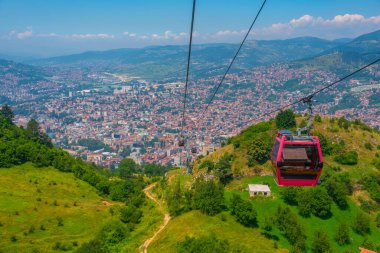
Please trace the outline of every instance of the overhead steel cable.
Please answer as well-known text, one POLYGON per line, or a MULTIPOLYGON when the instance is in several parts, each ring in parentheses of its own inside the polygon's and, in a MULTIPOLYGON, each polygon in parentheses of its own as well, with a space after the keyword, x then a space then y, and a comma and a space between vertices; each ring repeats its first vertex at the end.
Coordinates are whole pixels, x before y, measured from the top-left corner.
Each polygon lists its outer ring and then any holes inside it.
MULTIPOLYGON (((380 62, 380 58, 379 58, 370 63, 365 65, 358 69, 353 72, 352 72, 330 84, 323 87, 302 98, 278 108, 263 114, 259 117, 257 118, 268 116, 274 113, 297 104, 313 97, 317 94, 337 84, 369 67, 379 62, 380 62)), ((249 123, 257 119, 253 119, 248 121, 245 123, 249 123)))
POLYGON ((192 45, 193 35, 193 31, 195 15, 196 0, 193 0, 192 11, 191 25, 190 30, 190 34, 188 50, 187 64, 186 75, 185 88, 183 102, 183 108, 181 126, 181 137, 183 134, 183 130, 185 123, 185 119, 187 100, 187 95, 189 76, 190 69, 191 55, 192 45))
POLYGON ((268 0, 264 0, 252 23, 242 41, 234 56, 231 61, 222 78, 214 90, 214 91, 205 108, 201 114, 201 118, 204 118, 206 112, 211 104, 217 93, 219 89, 223 83, 228 73, 237 57, 243 46, 251 31, 259 16, 267 1, 268 0))

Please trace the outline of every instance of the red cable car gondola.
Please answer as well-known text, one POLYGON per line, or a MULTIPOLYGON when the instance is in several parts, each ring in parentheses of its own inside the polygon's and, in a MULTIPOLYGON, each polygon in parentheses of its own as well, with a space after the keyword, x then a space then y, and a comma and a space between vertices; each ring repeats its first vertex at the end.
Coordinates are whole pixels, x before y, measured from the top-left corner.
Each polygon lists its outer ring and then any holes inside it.
POLYGON ((323 168, 323 158, 318 137, 316 136, 294 136, 291 131, 285 130, 281 130, 277 135, 271 154, 271 160, 274 167, 274 173, 277 184, 281 186, 314 186, 317 184, 323 168))
POLYGON ((317 185, 323 166, 323 158, 319 140, 317 136, 307 135, 302 135, 302 131, 309 131, 311 124, 313 115, 312 113, 311 96, 302 100, 309 105, 310 117, 307 126, 303 128, 297 129, 297 135, 294 135, 290 130, 281 130, 277 135, 271 153, 271 161, 274 168, 274 174, 277 184, 281 186, 313 186, 317 185))

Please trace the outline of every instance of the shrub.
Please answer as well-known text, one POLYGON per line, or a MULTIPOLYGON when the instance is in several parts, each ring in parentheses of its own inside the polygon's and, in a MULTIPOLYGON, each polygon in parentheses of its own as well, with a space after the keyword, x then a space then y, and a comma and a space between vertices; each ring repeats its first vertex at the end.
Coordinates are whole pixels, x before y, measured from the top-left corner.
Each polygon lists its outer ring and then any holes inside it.
POLYGON ((215 165, 211 160, 204 160, 199 167, 199 169, 207 168, 207 171, 208 173, 214 169, 215 165))
POLYGON ((363 235, 369 233, 370 231, 370 220, 369 216, 364 213, 360 212, 359 212, 356 217, 353 226, 354 230, 359 234, 363 235))
POLYGON ((349 244, 350 242, 349 228, 347 224, 346 223, 342 223, 338 228, 336 235, 336 240, 338 243, 338 244, 342 246, 342 245, 349 244))
POLYGON ((312 243, 312 252, 315 253, 326 253, 331 252, 331 248, 330 244, 329 239, 326 233, 322 231, 317 231, 315 234, 314 239, 312 243))
POLYGON ((29 231, 30 235, 32 233, 34 233, 35 229, 36 228, 32 225, 29 229, 29 231))
POLYGON ((96 238, 108 244, 115 244, 119 243, 127 237, 128 233, 128 231, 124 225, 124 224, 119 221, 115 221, 107 223, 103 228, 102 228, 96 238))
POLYGON ((133 205, 129 205, 127 206, 122 208, 120 212, 120 220, 125 223, 130 223, 137 224, 139 223, 142 216, 142 211, 137 208, 137 207, 133 205))
POLYGON ((88 252, 95 253, 108 253, 111 251, 107 250, 107 249, 103 241, 102 241, 98 239, 95 239, 87 243, 82 244, 80 248, 78 248, 76 252, 79 253, 90 253, 88 252))
POLYGON ((349 151, 341 155, 336 156, 334 159, 337 162, 346 165, 356 165, 358 162, 358 155, 356 151, 349 151))
POLYGON ((227 253, 231 252, 231 248, 229 242, 225 240, 222 240, 217 238, 213 235, 209 236, 203 236, 196 238, 194 238, 186 237, 184 241, 180 242, 177 247, 179 253, 196 253, 200 252, 205 253, 212 253, 216 252, 221 253, 227 253))
POLYGON ((240 141, 234 141, 233 144, 234 148, 236 149, 240 147, 240 141))
POLYGON ((344 129, 347 130, 348 130, 349 126, 350 128, 351 122, 346 119, 345 118, 343 115, 342 117, 338 119, 338 125, 339 127, 344 129))
POLYGON ((333 148, 331 143, 322 133, 316 132, 317 133, 312 133, 316 136, 318 136, 318 137, 322 151, 323 154, 326 155, 330 155, 332 154, 332 150, 333 148))
POLYGON ((364 147, 368 150, 372 150, 373 149, 373 145, 370 143, 368 142, 364 144, 364 147))
POLYGON ((321 121, 322 123, 322 119, 321 116, 317 113, 316 115, 315 113, 314 119, 315 121, 320 123, 321 121))
POLYGON ((66 244, 64 244, 60 242, 56 242, 54 246, 53 245, 53 250, 68 251, 72 250, 72 245, 66 244))
POLYGON ((63 222, 63 218, 59 216, 56 218, 57 222, 57 226, 63 226, 64 225, 63 222))

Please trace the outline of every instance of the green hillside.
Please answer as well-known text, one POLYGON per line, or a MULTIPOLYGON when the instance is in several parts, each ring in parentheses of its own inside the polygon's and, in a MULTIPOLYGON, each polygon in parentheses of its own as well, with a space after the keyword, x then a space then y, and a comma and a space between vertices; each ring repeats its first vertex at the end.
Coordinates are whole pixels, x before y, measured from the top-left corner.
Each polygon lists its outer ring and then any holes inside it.
POLYGON ((80 253, 85 252, 122 252, 137 252, 141 244, 154 232, 162 218, 161 214, 153 203, 145 200, 143 189, 152 179, 153 175, 162 173, 166 168, 160 166, 150 165, 146 172, 150 176, 143 177, 144 172, 130 159, 123 160, 116 171, 112 172, 85 162, 78 158, 73 158, 66 152, 53 146, 47 135, 41 132, 37 121, 31 119, 25 128, 16 126, 13 122, 13 112, 6 104, 0 110, 0 252, 54 252, 67 251, 80 253))
MULTIPOLYGON (((168 185, 156 190, 158 196, 167 202, 169 211, 174 208, 177 212, 165 230, 156 239, 149 249, 153 252, 177 252, 187 236, 191 238, 203 238, 208 235, 215 235, 217 239, 227 241, 233 248, 242 250, 238 252, 276 252, 274 247, 279 248, 277 252, 314 252, 316 233, 322 231, 332 252, 356 252, 360 245, 375 250, 379 250, 380 244, 380 141, 380 133, 358 121, 352 122, 343 118, 331 119, 318 117, 314 122, 313 133, 320 137, 325 160, 325 165, 320 185, 314 188, 284 187, 277 186, 271 174, 271 165, 265 158, 261 161, 252 160, 252 139, 260 140, 263 150, 270 149, 273 137, 277 130, 275 121, 265 122, 249 127, 240 134, 228 140, 227 144, 213 153, 194 162, 194 175, 186 175, 184 170, 175 170, 168 173, 168 185), (189 205, 184 201, 175 205, 171 204, 174 200, 167 197, 176 192, 186 199, 195 194, 193 189, 196 179, 203 176, 223 179, 228 173, 222 172, 228 165, 233 174, 233 179, 226 181, 224 188, 224 201, 221 213, 209 216, 200 211, 194 202, 189 205), (239 224, 232 213, 231 199, 233 195, 238 195, 252 204, 257 213, 257 226, 250 228, 239 224), (305 240, 304 250, 295 248, 286 233, 278 224, 279 207, 287 212, 300 227, 300 232, 305 240), (249 183, 260 183, 269 185, 273 195, 268 198, 249 199, 248 193, 246 189, 249 183), (306 204, 321 196, 319 211, 328 208, 326 215, 312 214, 311 206, 303 213, 305 201, 301 202, 303 196, 309 196, 306 204), (348 234, 347 241, 339 244, 337 234, 341 225, 348 234), (293 188, 298 197, 292 204, 286 197, 293 188), (346 161, 354 152, 358 159, 350 165, 346 161), (362 232, 357 224, 363 221, 367 226, 362 232)), ((298 124, 304 124, 304 118, 296 117, 298 124)))
POLYGON ((120 204, 101 198, 95 188, 67 173, 60 172, 53 168, 35 168, 30 163, 8 169, 0 168, 0 221, 1 225, 0 234, 0 248, 2 252, 50 252, 59 242, 68 250, 73 250, 79 245, 94 238, 94 231, 99 231, 104 224, 112 219, 112 215, 109 211, 111 206, 120 204))

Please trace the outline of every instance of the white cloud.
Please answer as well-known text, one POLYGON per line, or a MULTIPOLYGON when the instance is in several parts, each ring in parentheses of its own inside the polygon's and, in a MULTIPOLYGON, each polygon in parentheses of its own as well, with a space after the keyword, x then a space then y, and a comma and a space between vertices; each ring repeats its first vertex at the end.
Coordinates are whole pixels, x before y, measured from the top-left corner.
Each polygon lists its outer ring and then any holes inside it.
MULTIPOLYGON (((337 15, 329 19, 306 14, 298 18, 293 18, 287 22, 275 23, 267 27, 257 28, 255 26, 251 32, 251 38, 258 39, 283 39, 300 36, 311 36, 329 39, 333 39, 345 37, 355 37, 365 33, 380 29, 380 16, 367 17, 367 18, 359 14, 351 14, 337 15)), ((231 41, 236 42, 240 40, 247 30, 222 30, 215 33, 202 35, 203 40, 208 41, 231 41)))
POLYGON ((241 34, 237 31, 223 30, 225 31, 219 31, 214 35, 219 36, 229 36, 233 35, 237 35, 241 34))
POLYGON ((32 37, 34 35, 33 31, 31 27, 27 27, 27 29, 25 31, 19 32, 15 30, 13 30, 9 33, 9 37, 12 38, 14 37, 21 40, 32 37))
POLYGON ((127 37, 132 37, 133 38, 137 36, 137 34, 136 33, 124 32, 123 31, 123 35, 127 37))
POLYGON ((313 16, 309 15, 305 15, 297 19, 293 19, 288 23, 293 26, 306 25, 311 23, 315 20, 313 16))
POLYGON ((292 19, 286 23, 276 23, 264 28, 254 29, 260 38, 284 38, 298 36, 312 36, 333 39, 343 37, 354 37, 369 32, 380 29, 380 15, 367 18, 359 14, 351 14, 337 15, 329 19, 313 16, 307 14, 298 18, 292 19))
POLYGON ((19 32, 15 30, 13 30, 9 33, 8 38, 16 38, 20 40, 21 40, 33 37, 57 38, 68 39, 114 39, 115 37, 114 35, 106 33, 90 34, 91 33, 83 34, 64 34, 50 33, 46 34, 42 33, 35 33, 30 26, 25 31, 19 32))
POLYGON ((111 34, 104 33, 100 33, 98 34, 77 34, 61 35, 57 36, 59 37, 69 39, 111 39, 115 38, 115 36, 111 34))

